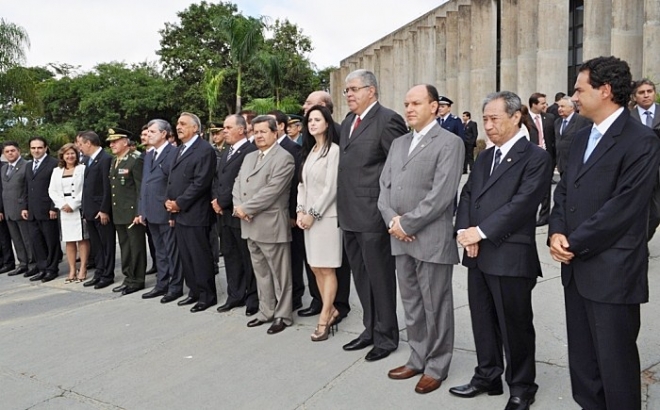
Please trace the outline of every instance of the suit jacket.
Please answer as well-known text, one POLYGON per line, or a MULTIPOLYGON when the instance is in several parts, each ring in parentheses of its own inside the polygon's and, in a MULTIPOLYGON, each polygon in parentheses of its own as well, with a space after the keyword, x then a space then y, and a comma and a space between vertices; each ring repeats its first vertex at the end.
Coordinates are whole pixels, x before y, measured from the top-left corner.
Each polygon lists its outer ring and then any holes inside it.
POLYGON ((557 167, 559 171, 562 175, 565 170, 574 137, 579 130, 586 127, 591 127, 592 121, 578 114, 574 113, 566 127, 563 134, 561 134, 561 129, 563 121, 562 116, 555 119, 554 129, 557 167))
POLYGON ((558 110, 559 106, 558 106, 557 102, 556 102, 551 105, 547 107, 546 111, 548 114, 552 114, 555 118, 559 117, 559 113, 558 110))
POLYGON ((7 174, 9 164, 4 162, 0 170, 2 182, 2 195, 3 209, 2 211, 7 219, 18 221, 22 221, 21 212, 25 207, 25 203, 27 199, 26 192, 25 176, 29 163, 20 157, 17 161, 13 172, 8 178, 7 174))
POLYGON ((233 153, 231 159, 227 160, 228 154, 228 149, 223 151, 221 157, 217 159, 216 170, 213 186, 213 198, 217 200, 219 206, 223 209, 223 213, 221 217, 222 223, 233 228, 240 228, 240 220, 232 216, 233 208, 233 199, 232 192, 234 184, 246 155, 257 150, 255 145, 246 142, 238 149, 233 153))
POLYGON ((182 155, 178 155, 183 145, 178 148, 173 157, 168 182, 166 194, 167 199, 175 200, 181 211, 172 215, 177 224, 188 226, 210 226, 214 216, 211 205, 211 190, 216 164, 216 154, 211 145, 200 136, 182 155))
POLYGON ((154 224, 167 224, 170 218, 169 214, 164 206, 166 199, 167 184, 173 160, 177 152, 177 148, 166 142, 163 149, 154 162, 154 155, 155 151, 148 152, 144 157, 138 212, 147 222, 154 224))
POLYGON ((241 230, 242 238, 265 243, 285 243, 291 241, 290 217, 288 207, 291 180, 295 167, 295 160, 286 150, 276 143, 262 160, 257 161, 261 151, 255 151, 246 155, 233 188, 233 206, 241 206, 244 212, 252 218, 250 222, 241 220, 241 230))
POLYGON ((549 236, 559 232, 567 237, 570 251, 576 255, 569 264, 562 264, 562 281, 565 287, 574 278, 579 294, 588 299, 601 303, 636 304, 648 301, 648 277, 647 218, 652 190, 656 182, 660 160, 660 142, 650 129, 631 117, 628 110, 624 109, 623 113, 615 120, 584 164, 583 159, 591 129, 585 127, 576 135, 566 170, 554 193, 555 204, 549 219, 549 236))
POLYGON ((376 103, 366 115, 349 139, 349 137, 355 114, 350 112, 341 124, 340 143, 340 155, 338 173, 338 185, 337 200, 339 225, 344 231, 382 233, 387 229, 383 221, 377 205, 380 190, 379 179, 387 157, 392 141, 408 132, 406 125, 401 116, 395 112, 376 103))
POLYGON ((291 154, 295 162, 295 170, 292 179, 289 196, 289 202, 288 206, 289 212, 290 219, 296 219, 296 205, 298 190, 301 160, 301 146, 294 142, 289 138, 286 135, 280 144, 285 150, 291 154))
MULTIPOLYGON (((660 104, 654 102, 655 108, 655 115, 652 124, 652 128, 658 137, 660 137, 660 104)), ((639 114, 637 107, 636 105, 631 111, 631 116, 639 121, 645 125, 646 118, 642 119, 639 114)))
POLYGON ((133 221, 135 217, 139 215, 138 208, 144 161, 139 153, 129 152, 120 160, 115 157, 109 172, 109 176, 111 184, 112 196, 113 222, 117 225, 130 225, 133 221))
POLYGON ((476 121, 469 120, 467 124, 464 124, 464 139, 465 143, 471 145, 475 145, 478 137, 478 127, 476 121))
POLYGON ((536 244, 536 212, 541 201, 550 189, 552 171, 552 161, 550 155, 541 148, 522 137, 514 145, 490 176, 490 171, 496 147, 491 147, 478 156, 474 168, 462 190, 456 217, 456 231, 477 225, 488 238, 479 242, 479 249, 477 258, 470 258, 465 251, 462 264, 469 268, 478 268, 483 272, 493 275, 535 278, 542 275, 536 244))
POLYGON ((410 133, 393 141, 380 180, 381 189, 378 204, 379 209, 386 224, 399 214, 402 228, 409 235, 416 235, 414 242, 404 242, 391 237, 392 255, 408 254, 417 260, 439 264, 455 264, 459 262, 457 246, 454 237, 452 220, 454 208, 454 200, 461 176, 465 154, 464 143, 460 138, 436 125, 425 135, 409 155, 409 149, 414 135, 410 133))
POLYGON ((337 191, 337 172, 339 161, 339 146, 333 143, 327 153, 325 157, 318 157, 311 163, 309 156, 303 167, 303 179, 299 184, 298 189, 297 204, 307 211, 311 209, 323 216, 332 217, 337 217, 337 211, 336 199, 337 191))
MULTIPOLYGON (((554 125, 555 117, 551 114, 542 112, 541 115, 545 148, 551 155, 554 162, 556 157, 555 134, 554 125)), ((538 137, 538 131, 536 123, 534 120, 534 114, 530 112, 530 118, 533 130, 534 131, 530 130, 530 140, 532 140, 532 134, 535 130, 537 145, 539 140, 538 137)))
POLYGON ((86 220, 93 221, 99 211, 112 216, 112 210, 111 191, 109 175, 110 168, 113 160, 112 156, 103 150, 101 150, 92 163, 85 167, 85 173, 83 187, 83 216, 86 220))
POLYGON ((50 220, 49 211, 56 211, 56 208, 48 193, 52 173, 57 166, 58 160, 48 155, 45 155, 35 173, 33 171, 33 160, 28 163, 26 168, 26 201, 23 205, 23 210, 28 210, 28 220, 50 220))
POLYGON ((70 182, 71 184, 71 196, 64 196, 64 193, 62 189, 62 177, 64 169, 59 167, 54 168, 52 172, 48 190, 49 197, 53 202, 55 208, 60 209, 66 204, 74 211, 78 210, 82 205, 82 194, 85 168, 85 164, 79 164, 74 168, 74 172, 70 182))
POLYGON ((464 126, 461 120, 453 114, 449 114, 446 120, 442 121, 441 122, 441 118, 437 118, 437 121, 440 126, 448 131, 453 133, 463 139, 465 138, 464 133, 464 126))

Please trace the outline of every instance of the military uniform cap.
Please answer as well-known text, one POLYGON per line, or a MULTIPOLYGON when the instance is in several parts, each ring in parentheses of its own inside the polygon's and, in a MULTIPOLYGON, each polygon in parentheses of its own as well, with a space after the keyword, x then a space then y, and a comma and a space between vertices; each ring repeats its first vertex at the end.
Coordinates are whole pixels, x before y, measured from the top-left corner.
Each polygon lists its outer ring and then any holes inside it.
POLYGON ((441 104, 449 105, 453 105, 453 101, 447 97, 445 96, 440 96, 438 100, 438 103, 441 104))

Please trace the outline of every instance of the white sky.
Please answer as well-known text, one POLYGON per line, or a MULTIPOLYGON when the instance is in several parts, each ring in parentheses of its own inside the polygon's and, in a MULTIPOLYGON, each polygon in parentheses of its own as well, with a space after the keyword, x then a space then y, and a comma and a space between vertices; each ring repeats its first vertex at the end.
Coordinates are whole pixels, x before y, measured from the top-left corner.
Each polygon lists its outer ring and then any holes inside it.
MULTIPOLYGON (((163 28, 165 22, 179 22, 176 13, 185 10, 192 1, 176 0, 1 0, 0 17, 26 29, 32 45, 27 52, 27 66, 41 66, 51 62, 78 65, 85 71, 99 63, 115 61, 130 63, 159 60, 155 52, 160 48, 158 31, 163 28)), ((303 30, 303 34, 311 38, 314 49, 309 58, 320 68, 339 65, 339 61, 443 3, 445 0, 333 0, 328 1, 292 0, 233 0, 244 15, 258 16, 265 15, 273 20, 287 18, 303 30)))

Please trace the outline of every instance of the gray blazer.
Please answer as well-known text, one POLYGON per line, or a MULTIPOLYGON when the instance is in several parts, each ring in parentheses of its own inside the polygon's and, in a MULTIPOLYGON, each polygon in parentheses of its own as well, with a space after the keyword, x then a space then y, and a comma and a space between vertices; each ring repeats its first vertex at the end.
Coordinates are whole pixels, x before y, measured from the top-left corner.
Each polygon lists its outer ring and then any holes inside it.
MULTIPOLYGON (((655 115, 652 123, 652 127, 656 132, 656 134, 660 136, 658 133, 660 130, 660 104, 654 102, 655 108, 655 115)), ((642 119, 639 114, 637 106, 635 106, 631 111, 631 116, 645 125, 646 118, 642 119)))
POLYGON ((445 264, 457 264, 459 260, 452 222, 454 202, 462 171, 465 149, 461 138, 435 124, 409 155, 408 151, 412 141, 413 134, 409 133, 393 141, 380 180, 380 194, 378 200, 378 207, 386 224, 399 214, 402 228, 409 235, 413 235, 417 238, 411 242, 404 242, 391 237, 392 255, 407 254, 420 261, 445 264))
POLYGON ((232 193, 234 207, 241 206, 244 212, 252 217, 250 223, 241 219, 241 235, 243 239, 250 239, 256 242, 271 243, 285 243, 291 241, 291 231, 288 207, 290 186, 295 167, 294 158, 283 148, 279 144, 275 144, 259 164, 257 159, 262 151, 255 151, 246 155, 234 184, 232 193))
POLYGON ((25 208, 26 196, 26 188, 25 177, 28 164, 23 158, 19 157, 14 170, 10 177, 6 176, 9 163, 3 163, 0 173, 2 180, 2 200, 4 206, 2 211, 7 219, 15 221, 22 221, 21 210, 25 208))

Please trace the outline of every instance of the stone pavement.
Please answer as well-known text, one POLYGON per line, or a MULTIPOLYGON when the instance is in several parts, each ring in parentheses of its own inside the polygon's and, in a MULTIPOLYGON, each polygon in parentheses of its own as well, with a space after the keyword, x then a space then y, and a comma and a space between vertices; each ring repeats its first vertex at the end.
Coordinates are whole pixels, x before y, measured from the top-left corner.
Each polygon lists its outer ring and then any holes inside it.
MULTIPOLYGON (((394 381, 387 378, 387 370, 405 363, 409 353, 400 303, 398 312, 402 339, 399 349, 386 359, 373 363, 363 361, 366 351, 344 352, 340 347, 361 333, 361 309, 356 293, 351 294, 352 312, 339 326, 339 332, 325 342, 311 343, 309 336, 314 329, 316 318, 295 318, 294 326, 277 335, 266 335, 267 326, 249 329, 243 307, 221 315, 214 308, 193 315, 187 307, 160 304, 158 299, 142 300, 139 293, 118 297, 110 288, 91 290, 79 284, 64 284, 64 276, 46 284, 30 282, 21 276, 0 275, 0 410, 25 409, 312 409, 504 409, 509 394, 462 399, 451 396, 447 388, 469 381, 476 363, 467 300, 466 269, 456 266, 453 279, 456 329, 455 350, 449 376, 440 389, 427 395, 416 394, 413 390, 417 379, 394 381)), ((544 271, 534 291, 535 322, 537 334, 537 382, 540 387, 533 410, 579 409, 571 397, 568 373, 562 290, 558 265, 551 260, 545 246, 547 227, 537 229, 537 238, 544 271)), ((654 377, 660 362, 660 339, 657 335, 660 321, 660 238, 651 241, 651 302, 642 307, 642 329, 638 340, 645 384, 643 393, 645 409, 660 409, 660 390, 654 377)), ((216 278, 221 302, 226 298, 224 271, 216 278)), ((155 276, 147 276, 147 290, 154 284, 155 276)))

